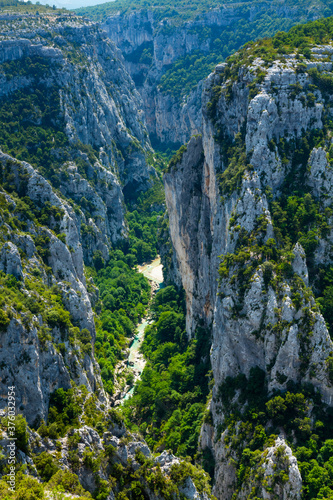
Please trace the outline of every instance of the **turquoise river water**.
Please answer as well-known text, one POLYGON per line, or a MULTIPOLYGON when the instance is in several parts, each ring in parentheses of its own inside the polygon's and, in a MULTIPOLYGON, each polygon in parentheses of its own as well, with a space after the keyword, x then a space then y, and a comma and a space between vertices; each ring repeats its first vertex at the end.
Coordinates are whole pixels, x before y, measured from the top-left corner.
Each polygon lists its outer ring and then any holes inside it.
MULTIPOLYGON (((135 337, 129 349, 128 366, 132 368, 135 377, 135 381, 139 379, 145 366, 145 360, 140 352, 140 348, 144 338, 144 331, 149 322, 149 318, 146 316, 138 326, 136 332, 135 337)), ((143 273, 151 283, 153 290, 157 290, 163 287, 163 277, 161 259, 159 257, 150 263, 143 266, 139 266, 139 272, 143 273)), ((133 394, 134 388, 133 386, 126 394, 123 399, 123 401, 129 398, 133 394)))

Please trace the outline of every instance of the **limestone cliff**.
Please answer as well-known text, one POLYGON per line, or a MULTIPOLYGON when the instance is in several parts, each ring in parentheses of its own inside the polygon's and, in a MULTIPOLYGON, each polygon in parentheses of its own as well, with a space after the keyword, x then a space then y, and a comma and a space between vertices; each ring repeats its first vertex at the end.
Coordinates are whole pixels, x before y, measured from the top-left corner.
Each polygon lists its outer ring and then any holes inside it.
MULTIPOLYGON (((221 436, 228 413, 228 406, 236 404, 240 378, 235 383, 234 399, 228 400, 228 386, 241 373, 249 381, 257 369, 266 379, 268 394, 287 390, 291 384, 310 383, 325 404, 332 406, 333 389, 329 367, 333 344, 323 317, 315 303, 314 292, 317 287, 316 266, 331 264, 332 227, 330 183, 331 169, 329 159, 330 138, 323 133, 331 112, 331 96, 320 82, 331 77, 333 47, 328 46, 313 46, 311 60, 298 61, 296 54, 267 63, 245 51, 227 64, 219 65, 206 81, 203 93, 203 135, 192 140, 175 156, 165 177, 166 201, 168 210, 175 265, 174 278, 185 288, 187 303, 187 330, 189 336, 193 335, 198 324, 205 323, 212 331, 211 363, 215 382, 210 407, 212 421, 202 428, 201 446, 212 448, 216 459, 214 493, 219 498, 248 498, 249 491, 236 479, 235 464, 238 458, 233 454, 227 429, 221 436), (310 249, 307 238, 302 239, 306 253, 295 235, 293 244, 286 250, 277 251, 283 246, 276 208, 279 201, 301 185, 310 200, 314 199, 322 213, 326 213, 327 231, 317 231, 314 246, 310 249), (314 138, 317 132, 325 139, 319 144, 314 138), (305 151, 300 148, 305 138, 310 139, 305 151)), ((275 491, 279 498, 299 498, 301 485, 298 471, 288 492, 275 491)), ((273 498, 272 486, 264 482, 266 487, 263 498, 273 498)), ((237 424, 234 431, 238 435, 237 424)))
POLYGON ((121 54, 96 24, 83 21, 70 14, 47 9, 46 15, 24 13, 1 16, 0 57, 0 316, 0 421, 1 425, 0 490, 9 497, 47 498, 60 494, 59 486, 66 489, 65 498, 92 498, 90 494, 110 500, 126 496, 122 491, 128 489, 132 498, 162 500, 167 496, 207 500, 212 497, 197 479, 194 468, 166 452, 154 458, 141 436, 128 433, 118 413, 110 408, 110 400, 103 387, 100 370, 94 355, 96 332, 94 307, 98 302, 99 292, 86 268, 97 260, 107 262, 112 245, 129 236, 125 218, 125 202, 134 200, 156 180, 153 155, 144 121, 141 99, 124 67, 121 54), (8 427, 9 387, 15 387, 18 487, 22 489, 13 496, 4 478, 7 468, 9 431, 8 427), (46 485, 50 477, 43 465, 44 459, 52 473, 52 481, 46 485))
MULTIPOLYGON (((29 92, 39 87, 46 93, 55 89, 59 102, 52 103, 58 113, 54 121, 65 133, 71 146, 77 148, 80 143, 91 146, 97 153, 97 158, 104 167, 117 176, 121 182, 124 191, 145 188, 149 183, 149 178, 153 171, 147 164, 146 155, 152 152, 148 140, 143 116, 141 99, 124 67, 120 52, 97 25, 69 16, 59 20, 59 16, 46 16, 40 19, 16 15, 9 20, 1 19, 2 33, 0 41, 1 82, 0 99, 15 99, 17 92, 25 90, 29 92), (32 61, 39 62, 45 66, 45 73, 25 67, 32 61), (10 71, 15 65, 17 70, 10 71)), ((88 165, 89 175, 92 176, 92 167, 88 165)), ((37 115, 35 119, 41 123, 42 117, 37 115)), ((53 151, 55 157, 61 151, 53 151)), ((108 182, 113 182, 111 176, 108 182)))
MULTIPOLYGON (((17 292, 29 302, 23 309, 10 303, 2 305, 9 322, 1 328, 1 376, 2 394, 6 394, 6 387, 13 384, 17 389, 18 405, 30 425, 39 425, 41 421, 47 419, 50 394, 60 387, 70 389, 72 379, 79 385, 83 384, 91 391, 99 390, 101 401, 107 402, 99 375, 99 369, 92 355, 80 347, 78 337, 69 330, 71 323, 48 299, 48 288, 59 297, 78 330, 88 329, 92 344, 96 333, 93 314, 85 276, 82 245, 80 241, 80 220, 86 220, 82 212, 78 216, 70 205, 53 191, 49 183, 28 164, 19 162, 1 152, 0 159, 3 179, 10 176, 14 181, 16 189, 20 191, 20 184, 24 178, 24 193, 36 207, 53 207, 53 214, 42 225, 18 199, 2 192, 1 236, 2 242, 0 267, 4 279, 9 279, 12 274, 17 280, 17 292), (10 212, 17 218, 20 231, 13 225, 10 212)), ((2 408, 7 407, 7 398, 3 397, 1 403, 2 408)))
MULTIPOLYGON (((240 2, 217 7, 203 4, 198 10, 196 5, 189 13, 186 6, 175 5, 174 8, 135 5, 127 10, 120 5, 113 9, 114 13, 102 19, 102 26, 124 55, 126 69, 130 73, 143 100, 143 105, 149 133, 157 144, 172 145, 186 143, 190 136, 201 132, 202 126, 201 107, 202 81, 209 73, 211 67, 221 61, 242 44, 258 36, 273 34, 275 30, 271 25, 266 25, 266 21, 270 16, 277 20, 276 29, 285 29, 300 21, 315 19, 326 13, 324 5, 316 3, 289 6, 283 3, 257 2, 250 4, 240 2), (181 87, 177 96, 173 91, 172 84, 166 89, 163 84, 165 76, 170 77, 174 71, 174 84, 181 80, 187 87, 189 77, 193 84, 186 90, 181 87)), ((94 7, 81 10, 88 16, 94 13, 94 7)))
POLYGON ((4 204, 1 222, 1 269, 7 278, 13 274, 19 281, 20 294, 41 304, 25 311, 5 309, 10 321, 2 333, 2 394, 6 394, 5 385, 17 385, 20 406, 29 423, 37 425, 42 419, 46 420, 50 394, 59 387, 70 388, 72 380, 79 385, 84 384, 91 391, 99 390, 101 399, 106 400, 92 352, 74 345, 80 334, 69 334, 71 326, 75 325, 74 331, 88 331, 93 345, 95 328, 91 302, 95 293, 93 285, 86 281, 84 266, 90 264, 96 251, 107 261, 110 245, 126 235, 124 197, 148 187, 155 170, 148 165, 146 158, 151 152, 142 115, 140 98, 123 66, 121 54, 96 25, 84 22, 69 15, 62 17, 57 14, 44 16, 18 15, 1 18, 0 57, 0 105, 3 118, 8 108, 12 110, 14 132, 2 126, 0 147, 6 151, 11 150, 21 161, 1 152, 0 157, 4 204), (43 297, 53 287, 70 316, 61 318, 42 311, 43 297), (22 135, 22 144, 13 144, 13 135, 19 130, 22 135), (10 211, 18 218, 17 226, 11 222, 10 211), (34 167, 27 163, 26 159, 34 163, 34 167))

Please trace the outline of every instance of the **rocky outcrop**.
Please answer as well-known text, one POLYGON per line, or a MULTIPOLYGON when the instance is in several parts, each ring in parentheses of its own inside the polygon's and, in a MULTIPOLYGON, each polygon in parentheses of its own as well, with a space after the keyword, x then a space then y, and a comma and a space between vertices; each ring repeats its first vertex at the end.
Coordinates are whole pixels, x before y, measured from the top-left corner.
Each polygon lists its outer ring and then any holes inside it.
POLYGON ((268 500, 275 498, 300 500, 301 496, 302 482, 301 475, 299 471, 296 458, 293 456, 292 451, 283 438, 277 438, 274 446, 267 448, 263 454, 258 467, 254 470, 249 479, 246 486, 243 486, 239 494, 239 498, 247 498, 253 488, 257 491, 259 496, 268 500), (285 476, 285 481, 281 480, 283 473, 285 476))
POLYGON ((10 242, 8 242, 2 246, 0 257, 0 270, 6 273, 6 274, 10 274, 14 276, 18 279, 22 279, 23 276, 21 259, 17 247, 10 242))
MULTIPOLYGON (((76 409, 82 411, 80 427, 70 429, 62 436, 56 439, 45 436, 41 427, 38 432, 28 428, 26 432, 26 449, 17 451, 18 462, 25 465, 31 475, 43 484, 46 499, 52 495, 59 484, 65 498, 92 498, 101 492, 109 500, 114 500, 119 496, 133 491, 133 482, 139 494, 150 500, 162 500, 171 493, 175 500, 182 498, 192 500, 212 500, 211 495, 203 491, 202 485, 194 486, 197 479, 193 473, 193 467, 188 468, 185 463, 166 451, 158 456, 153 456, 144 440, 137 434, 130 433, 126 428, 119 414, 113 410, 106 411, 103 405, 95 401, 92 395, 80 390, 75 390, 76 404, 76 409), (87 405, 99 422, 99 431, 84 422, 87 417, 84 410, 87 405), (53 470, 52 479, 46 485, 43 465, 39 462, 39 458, 47 462, 53 470), (179 475, 181 465, 185 466, 179 475), (103 419, 99 418, 104 409, 103 419)), ((3 458, 7 459, 11 452, 7 446, 10 433, 4 429, 0 437, 0 446, 3 451, 3 458)), ((0 485, 4 488, 6 483, 2 480, 0 485)))
MULTIPOLYGON (((61 23, 55 18, 45 16, 38 19, 33 17, 29 18, 29 27, 27 31, 24 17, 5 21, 1 19, 2 33, 0 40, 0 63, 13 64, 15 60, 23 66, 29 57, 45 64, 48 70, 43 74, 34 74, 29 67, 15 75, 7 74, 5 65, 0 72, 2 97, 10 98, 16 90, 30 90, 42 85, 46 92, 55 90, 59 97, 59 105, 62 116, 57 116, 58 124, 63 123, 64 130, 72 147, 80 151, 80 143, 93 147, 102 166, 120 178, 124 192, 148 188, 150 176, 155 172, 147 163, 146 156, 152 153, 147 137, 142 108, 142 101, 130 77, 125 70, 120 52, 97 25, 79 20, 70 16, 61 18, 61 23)), ((106 181, 104 172, 101 176, 102 183, 106 181)), ((115 183, 112 177, 108 182, 115 183)))
MULTIPOLYGON (((50 342, 47 345, 47 350, 42 348, 38 335, 38 327, 34 325, 24 326, 24 318, 14 319, 13 317, 5 333, 1 332, 1 360, 2 394, 6 394, 8 384, 16 386, 17 404, 20 412, 24 414, 29 424, 39 426, 42 420, 47 418, 49 400, 50 396, 57 388, 62 387, 67 390, 71 387, 71 377, 62 356, 50 342)), ((7 399, 5 396, 0 402, 3 410, 7 405, 7 399)), ((84 381, 90 387, 89 381, 86 377, 84 381)), ((37 317, 33 318, 39 326, 37 317)))
POLYGON ((108 17, 102 25, 108 35, 120 49, 124 55, 126 67, 133 79, 143 99, 145 115, 149 132, 155 141, 167 144, 181 144, 187 141, 190 136, 201 131, 201 99, 202 83, 181 102, 169 93, 163 92, 158 87, 162 76, 168 68, 180 58, 199 50, 205 53, 209 52, 210 40, 206 39, 203 43, 195 29, 199 27, 209 26, 211 22, 219 26, 227 25, 238 20, 240 16, 234 15, 234 9, 225 8, 215 12, 215 16, 205 13, 202 18, 170 29, 168 21, 158 20, 155 10, 138 10, 126 15, 120 14, 108 17), (150 55, 147 61, 142 55, 144 50, 148 50, 150 55))
MULTIPOLYGON (((46 452, 56 460, 62 471, 73 471, 73 456, 75 456, 75 471, 84 489, 93 494, 97 491, 101 481, 104 481, 105 486, 108 490, 108 499, 114 499, 121 489, 114 479, 109 483, 110 478, 115 475, 126 484, 129 476, 133 480, 140 481, 146 498, 150 500, 163 500, 165 493, 162 489, 172 485, 169 477, 174 466, 180 464, 180 460, 168 452, 164 452, 155 458, 151 453, 145 441, 137 435, 129 432, 116 414, 105 412, 104 431, 99 433, 88 425, 83 425, 79 428, 68 432, 65 437, 55 440, 48 438, 41 438, 36 431, 29 431, 29 444, 35 455, 39 455, 46 452), (163 477, 162 483, 158 485, 152 481, 156 473, 158 477, 163 477)), ((184 478, 173 490, 176 499, 182 497, 191 500, 209 500, 210 496, 203 492, 199 492, 189 474, 185 474, 184 478)), ((1 445, 6 443, 6 436, 2 437, 1 445)), ((32 462, 30 468, 34 467, 32 462)))
POLYGON ((145 84, 142 88, 138 87, 143 100, 147 127, 150 132, 152 142, 157 148, 171 146, 174 150, 178 146, 187 142, 190 136, 201 133, 202 128, 201 109, 201 99, 203 82, 199 82, 197 88, 191 91, 187 97, 180 103, 178 99, 167 93, 160 90, 158 86, 150 84, 145 84))
MULTIPOLYGON (((163 146, 182 144, 188 141, 191 135, 202 132, 201 99, 203 83, 198 76, 193 76, 193 88, 181 97, 173 95, 170 89, 166 91, 161 88, 162 77, 168 71, 172 71, 176 63, 188 56, 196 54, 196 58, 191 61, 203 79, 207 76, 201 68, 199 59, 207 56, 211 52, 218 52, 217 59, 213 63, 217 64, 222 57, 227 57, 230 53, 225 53, 227 46, 238 49, 240 45, 234 47, 234 35, 242 23, 249 26, 248 34, 241 29, 240 44, 253 39, 253 31, 260 22, 265 26, 265 16, 276 16, 280 19, 284 29, 288 26, 304 20, 304 16, 309 20, 316 19, 323 15, 322 6, 312 5, 307 8, 295 6, 291 7, 278 3, 261 2, 246 7, 242 4, 223 5, 222 7, 207 8, 203 5, 197 12, 188 12, 180 7, 174 9, 171 14, 168 8, 163 13, 163 7, 120 11, 103 20, 102 26, 124 55, 126 68, 131 75, 142 97, 147 126, 152 139, 158 144, 163 146), (216 45, 222 41, 226 43, 222 51, 216 51, 216 45)), ((187 61, 182 69, 186 72, 192 69, 187 61)), ((184 76, 176 73, 175 79, 184 76)), ((266 35, 271 28, 267 26, 266 35)), ((89 15, 89 8, 84 12, 89 15)))
MULTIPOLYGON (((211 360, 215 384, 210 408, 214 427, 204 424, 201 440, 202 446, 212 448, 216 460, 214 493, 217 497, 229 499, 235 491, 235 468, 226 460, 224 439, 219 440, 217 430, 224 422, 224 404, 219 391, 227 377, 235 377, 241 372, 248 378, 251 368, 258 367, 266 373, 269 394, 274 390, 285 391, 289 381, 296 383, 308 382, 316 388, 325 404, 332 405, 333 390, 327 368, 333 345, 324 320, 315 304, 313 294, 306 286, 311 285, 305 251, 297 241, 289 258, 291 274, 279 275, 270 245, 276 246, 277 237, 267 194, 277 200, 288 178, 301 179, 309 193, 324 206, 330 206, 332 202, 329 192, 330 179, 327 146, 310 150, 308 158, 299 160, 282 148, 280 139, 294 145, 314 129, 322 129, 324 120, 323 92, 315 88, 313 102, 309 103, 307 99, 311 77, 306 69, 295 71, 295 59, 291 56, 286 61, 275 61, 268 69, 256 58, 250 67, 242 66, 235 77, 223 76, 226 66, 221 66, 207 79, 203 95, 203 138, 192 138, 182 155, 165 176, 166 201, 169 215, 174 264, 173 278, 185 288, 186 294, 188 335, 193 336, 197 325, 203 323, 212 330, 211 360), (252 95, 248 92, 260 67, 265 76, 252 95), (242 168, 237 177, 234 164, 242 168), (267 248, 266 262, 260 259, 267 248), (255 244, 262 249, 257 257, 255 244), (226 142, 230 148, 227 154, 224 146, 226 142)), ((330 263, 331 234, 332 222, 328 213, 328 231, 318 239, 312 262, 330 263)), ((279 498, 299 497, 300 484, 295 475, 284 491, 278 491, 279 498)), ((317 66, 319 71, 330 71, 330 65, 324 67, 314 59, 307 68, 317 66)), ((237 493, 237 498, 248 498, 245 490, 237 493)))
MULTIPOLYGON (((199 315, 195 298, 197 294, 196 289, 203 286, 208 287, 201 293, 206 297, 205 308, 207 316, 207 325, 212 320, 212 310, 210 298, 214 296, 209 284, 214 280, 209 280, 209 259, 207 252, 211 248, 210 213, 209 199, 202 195, 201 186, 204 163, 202 140, 200 136, 191 140, 180 162, 176 167, 179 175, 175 175, 173 170, 164 176, 165 184, 166 202, 168 209, 170 233, 174 249, 173 257, 176 261, 174 268, 178 271, 171 277, 173 281, 184 287, 187 293, 187 328, 190 332, 192 328, 191 322, 199 315), (207 256, 206 262, 201 262, 201 255, 207 256), (198 229, 200 225, 200 237, 198 237, 198 229), (201 279, 205 273, 205 280, 201 279)), ((199 305, 200 311, 202 304, 199 305)))
MULTIPOLYGON (((71 198, 83 211, 76 213, 75 221, 80 237, 84 259, 85 263, 91 263, 95 251, 100 251, 104 259, 108 259, 109 248, 110 242, 114 243, 120 238, 126 236, 127 230, 124 221, 124 215, 125 211, 124 200, 120 183, 115 174, 111 172, 98 161, 91 165, 86 154, 84 161, 90 166, 91 178, 96 179, 93 184, 89 180, 79 173, 78 168, 75 162, 66 163, 63 167, 62 171, 62 175, 65 180, 60 189, 63 195, 67 198, 71 198)), ((74 237, 72 243, 68 239, 68 244, 75 248, 73 243, 78 240, 74 237)))

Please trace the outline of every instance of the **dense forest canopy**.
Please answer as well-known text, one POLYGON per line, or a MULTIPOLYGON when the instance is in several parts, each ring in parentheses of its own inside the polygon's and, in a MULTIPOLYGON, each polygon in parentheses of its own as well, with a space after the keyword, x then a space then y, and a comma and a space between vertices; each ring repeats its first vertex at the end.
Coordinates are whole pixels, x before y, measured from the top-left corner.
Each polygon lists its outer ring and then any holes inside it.
POLYGON ((42 5, 38 2, 34 4, 30 0, 26 1, 14 0, 0 0, 0 14, 25 14, 34 15, 50 13, 52 12, 53 15, 62 15, 66 12, 70 16, 71 12, 64 9, 57 9, 50 0, 50 5, 42 5))
MULTIPOLYGON (((117 0, 90 7, 85 7, 75 10, 79 14, 86 15, 95 19, 102 20, 106 17, 118 13, 123 14, 127 14, 131 11, 145 9, 154 10, 160 18, 172 20, 176 22, 184 22, 192 19, 212 9, 217 9, 224 6, 227 8, 234 7, 235 3, 231 0, 210 0, 212 1, 202 0, 184 1, 180 2, 176 0, 117 0)), ((323 0, 316 1, 310 0, 303 1, 299 0, 286 0, 283 4, 288 9, 295 9, 301 6, 305 19, 311 9, 313 15, 318 11, 318 15, 328 15, 333 4, 331 1, 323 0)), ((237 2, 237 7, 242 6, 248 9, 256 5, 260 6, 264 5, 267 10, 273 5, 281 4, 281 2, 269 1, 255 0, 246 2, 237 2)))

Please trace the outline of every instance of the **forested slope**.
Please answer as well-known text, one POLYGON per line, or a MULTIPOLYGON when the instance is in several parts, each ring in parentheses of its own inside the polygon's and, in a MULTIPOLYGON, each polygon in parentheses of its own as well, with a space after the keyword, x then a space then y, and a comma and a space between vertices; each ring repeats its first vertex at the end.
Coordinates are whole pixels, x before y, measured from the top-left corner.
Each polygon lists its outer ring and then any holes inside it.
POLYGON ((131 383, 129 370, 116 377, 116 365, 125 361, 136 326, 145 313, 150 299, 150 285, 135 265, 156 256, 158 221, 164 209, 160 169, 161 164, 150 146, 139 94, 124 67, 120 52, 97 25, 64 11, 10 1, 0 12, 0 327, 1 346, 0 357, 1 411, 0 498, 23 500, 54 498, 139 499, 189 498, 189 490, 203 500, 211 497, 208 479, 204 472, 166 452, 153 455, 142 437, 127 430, 119 413, 111 405, 115 385, 131 383), (8 445, 15 437, 15 460, 10 469, 11 452, 8 445), (15 488, 10 482, 15 474, 15 488))
POLYGON ((143 100, 148 130, 155 146, 163 150, 169 147, 173 149, 187 141, 191 135, 201 132, 201 103, 202 85, 198 82, 207 77, 217 63, 222 62, 246 42, 267 36, 272 36, 278 31, 290 29, 293 25, 326 16, 332 15, 331 3, 326 1, 281 1, 221 2, 166 2, 158 3, 142 1, 138 2, 119 0, 94 7, 79 9, 78 13, 101 22, 110 37, 122 51, 127 69, 133 78, 143 100))

